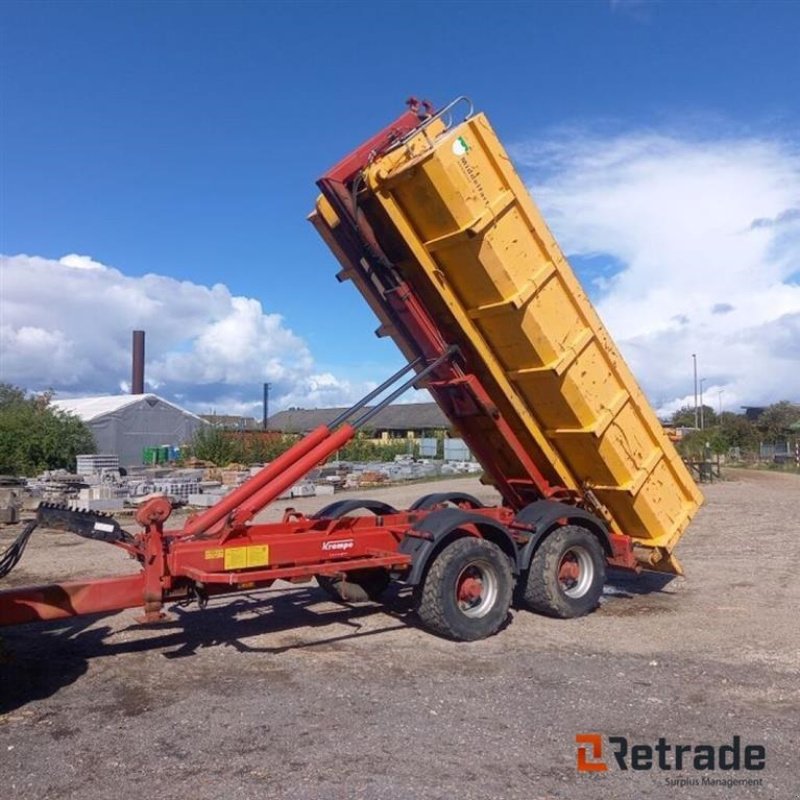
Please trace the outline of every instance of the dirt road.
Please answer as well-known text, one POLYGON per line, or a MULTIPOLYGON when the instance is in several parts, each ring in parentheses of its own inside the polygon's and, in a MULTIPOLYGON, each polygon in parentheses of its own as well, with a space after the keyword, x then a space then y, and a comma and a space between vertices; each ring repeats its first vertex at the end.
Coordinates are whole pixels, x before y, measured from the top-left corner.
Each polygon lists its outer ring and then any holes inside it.
MULTIPOLYGON (((706 489, 707 502, 678 550, 688 577, 667 582, 654 576, 610 582, 601 608, 586 618, 563 622, 516 610, 508 626, 492 639, 466 645, 440 640, 409 625, 408 600, 400 593, 386 606, 335 606, 313 585, 275 589, 255 596, 216 600, 205 610, 175 608, 171 624, 144 629, 133 625, 133 611, 103 618, 3 630, 5 658, 0 666, 0 792, 2 798, 119 798, 133 791, 142 798, 461 798, 746 798, 796 798, 800 796, 797 760, 800 711, 800 477, 740 472, 706 489), (631 743, 729 744, 734 736, 766 747, 766 768, 758 773, 644 770, 621 772, 606 754, 608 772, 577 773, 575 735, 586 731, 627 737, 631 743), (703 776, 762 778, 761 786, 668 786, 677 776, 694 781, 703 776)), ((13 578, 17 582, 130 569, 130 563, 104 546, 57 534, 38 534, 13 578)), ((370 492, 399 506, 426 492, 426 486, 370 492)), ((491 498, 473 479, 452 486, 491 498)), ((321 500, 292 503, 307 511, 321 500)))

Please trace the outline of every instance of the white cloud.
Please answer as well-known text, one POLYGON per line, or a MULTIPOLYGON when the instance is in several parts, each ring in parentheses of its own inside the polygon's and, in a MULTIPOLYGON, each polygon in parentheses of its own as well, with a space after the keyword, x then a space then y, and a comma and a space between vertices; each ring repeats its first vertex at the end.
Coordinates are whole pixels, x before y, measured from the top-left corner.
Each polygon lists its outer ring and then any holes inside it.
POLYGON ((134 278, 85 256, 70 255, 58 260, 22 255, 0 258, 0 380, 37 390, 52 387, 61 395, 116 393, 129 389, 132 329, 147 331, 146 386, 196 411, 238 412, 261 417, 262 382, 272 383, 271 410, 290 405, 311 406, 351 402, 370 388, 319 371, 305 341, 290 330, 280 315, 265 313, 258 299, 233 296, 222 283, 210 287, 155 274, 134 278))
POLYGON ((94 260, 89 256, 74 254, 70 254, 59 259, 59 263, 65 266, 77 269, 96 270, 104 270, 107 268, 103 264, 94 260))
POLYGON ((800 399, 800 284, 800 158, 796 148, 777 138, 740 138, 705 140, 685 136, 648 133, 596 137, 572 131, 553 139, 517 147, 515 153, 532 185, 533 195, 568 255, 588 257, 613 265, 613 274, 581 276, 593 287, 602 316, 652 401, 665 413, 692 400, 692 353, 697 353, 701 377, 706 377, 706 401, 716 408, 721 391, 724 407, 767 403, 786 398, 800 399))
MULTIPOLYGON (((611 269, 583 272, 584 281, 592 284, 601 314, 652 401, 664 413, 692 400, 691 353, 697 353, 708 402, 716 408, 720 394, 725 408, 800 398, 800 160, 795 147, 777 138, 701 139, 675 134, 638 133, 596 137, 573 131, 513 149, 545 216, 567 253, 611 269)), ((0 262, 0 378, 37 390, 51 386, 62 394, 117 393, 130 376, 130 333, 135 327, 147 330, 147 380, 150 387, 197 411, 237 412, 260 416, 262 381, 272 382, 271 407, 341 405, 357 398, 372 386, 319 370, 305 341, 287 328, 280 315, 266 313, 257 299, 232 296, 226 285, 205 286, 154 274, 134 278, 90 258, 72 254, 57 261, 31 256, 4 257, 0 262)))

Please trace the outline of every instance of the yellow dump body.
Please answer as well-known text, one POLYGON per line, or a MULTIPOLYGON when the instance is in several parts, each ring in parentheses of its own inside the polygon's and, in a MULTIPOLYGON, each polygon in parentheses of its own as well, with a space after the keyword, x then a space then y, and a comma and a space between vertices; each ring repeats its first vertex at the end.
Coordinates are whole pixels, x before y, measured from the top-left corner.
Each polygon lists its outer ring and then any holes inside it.
POLYGON ((564 487, 584 493, 590 489, 615 532, 627 534, 647 548, 652 566, 669 572, 681 569, 670 553, 702 501, 700 492, 580 285, 485 116, 480 113, 449 129, 438 121, 403 145, 374 160, 364 170, 365 201, 360 204, 382 246, 403 254, 397 268, 431 308, 453 344, 467 344, 473 357, 470 366, 484 383, 500 393, 505 416, 531 443, 531 454, 544 474, 555 477, 564 487))

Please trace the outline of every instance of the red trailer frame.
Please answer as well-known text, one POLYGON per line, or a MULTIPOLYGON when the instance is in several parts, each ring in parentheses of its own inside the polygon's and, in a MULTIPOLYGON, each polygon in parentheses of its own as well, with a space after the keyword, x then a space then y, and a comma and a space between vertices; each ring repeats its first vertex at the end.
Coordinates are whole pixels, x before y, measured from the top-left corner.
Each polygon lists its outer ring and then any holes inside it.
MULTIPOLYGON (((391 285, 374 298, 400 332, 414 360, 328 426, 320 426, 218 504, 188 519, 182 529, 164 529, 173 508, 165 497, 152 497, 137 511, 136 520, 143 530, 134 536, 124 531, 111 517, 42 504, 36 522, 105 541, 126 551, 141 566, 137 574, 0 591, 0 626, 142 606, 142 622, 160 621, 165 603, 195 598, 201 603, 211 595, 269 586, 277 579, 300 582, 316 578, 357 584, 363 576, 379 574, 419 586, 438 553, 455 539, 469 536, 490 541, 507 555, 514 575, 525 574, 537 548, 554 528, 578 524, 601 542, 608 564, 638 570, 630 537, 610 533, 583 498, 547 481, 513 433, 484 386, 468 370, 464 354, 447 340, 416 294, 393 270, 354 203, 354 183, 374 154, 394 145, 430 117, 430 106, 411 101, 410 110, 339 163, 318 181, 320 189, 342 218, 335 241, 346 263, 345 276, 360 280, 359 269, 381 271, 391 285), (253 517, 306 474, 341 448, 375 413, 412 386, 427 388, 457 427, 460 418, 484 414, 511 445, 518 464, 497 464, 492 449, 479 439, 467 441, 505 500, 504 506, 488 508, 466 494, 428 495, 407 511, 368 501, 337 501, 311 518, 288 508, 280 523, 252 524, 253 517), (366 404, 390 389, 389 395, 375 407, 366 404), (366 517, 352 513, 360 508, 373 512, 366 517), (416 374, 391 390, 409 371, 416 374)), ((459 601, 480 596, 480 581, 466 571, 455 586, 459 601)), ((568 580, 577 567, 565 563, 560 570, 568 580)))

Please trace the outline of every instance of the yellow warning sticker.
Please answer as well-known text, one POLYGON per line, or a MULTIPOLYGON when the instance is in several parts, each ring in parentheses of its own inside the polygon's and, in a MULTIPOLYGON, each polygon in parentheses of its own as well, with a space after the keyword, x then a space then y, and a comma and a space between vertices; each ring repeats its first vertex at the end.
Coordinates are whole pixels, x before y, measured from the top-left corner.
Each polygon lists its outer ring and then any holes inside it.
POLYGON ((207 560, 222 559, 224 556, 224 548, 216 548, 214 549, 210 549, 205 551, 204 556, 206 561, 207 560))
POLYGON ((224 569, 229 570, 244 569, 247 565, 247 547, 231 547, 224 550, 224 569))
POLYGON ((246 548, 247 550, 247 566, 250 567, 266 566, 269 562, 269 549, 268 545, 254 545, 246 548))
POLYGON ((242 547, 230 547, 224 549, 224 570, 235 570, 269 565, 269 549, 268 545, 254 545, 242 547))

